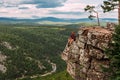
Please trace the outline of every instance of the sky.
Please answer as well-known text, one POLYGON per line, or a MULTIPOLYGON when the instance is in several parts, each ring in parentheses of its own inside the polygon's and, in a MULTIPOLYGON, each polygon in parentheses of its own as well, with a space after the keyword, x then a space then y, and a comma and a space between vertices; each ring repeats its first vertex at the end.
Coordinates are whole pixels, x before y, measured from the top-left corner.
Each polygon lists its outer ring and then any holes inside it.
POLYGON ((99 13, 99 17, 102 18, 117 18, 117 10, 107 13, 103 13, 103 12, 100 7, 100 6, 103 2, 103 0, 0 0, 0 17, 6 17, 23 18, 34 18, 51 17, 63 18, 70 19, 68 18, 72 19, 77 18, 77 19, 80 18, 87 18, 89 14, 90 13, 85 12, 84 9, 86 5, 91 5, 96 6, 96 11, 100 12, 99 13))

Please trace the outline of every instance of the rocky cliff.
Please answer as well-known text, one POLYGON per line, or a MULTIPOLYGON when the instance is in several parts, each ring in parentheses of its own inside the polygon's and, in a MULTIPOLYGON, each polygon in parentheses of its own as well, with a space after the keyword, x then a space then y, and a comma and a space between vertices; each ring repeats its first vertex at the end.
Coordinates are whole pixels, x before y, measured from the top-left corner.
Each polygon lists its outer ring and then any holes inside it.
POLYGON ((108 67, 109 67, 109 60, 107 56, 106 55, 105 56, 104 49, 109 47, 109 44, 111 41, 113 31, 113 27, 109 27, 111 26, 109 24, 106 28, 96 27, 81 27, 78 32, 77 34, 76 41, 74 41, 69 47, 68 44, 66 46, 62 54, 62 59, 66 61, 67 65, 67 70, 70 75, 76 80, 108 80, 108 76, 109 74, 102 71, 102 70, 101 66, 108 67))

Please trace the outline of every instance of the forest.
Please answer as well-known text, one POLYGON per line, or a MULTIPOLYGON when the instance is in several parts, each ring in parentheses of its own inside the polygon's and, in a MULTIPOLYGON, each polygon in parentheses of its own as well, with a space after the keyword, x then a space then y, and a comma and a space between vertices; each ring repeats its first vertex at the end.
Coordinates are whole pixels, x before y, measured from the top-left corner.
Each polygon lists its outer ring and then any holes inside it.
MULTIPOLYGON (((7 69, 5 73, 0 72, 0 80, 8 80, 20 79, 24 80, 24 78, 29 80, 30 76, 37 75, 41 75, 51 71, 52 69, 51 64, 48 62, 50 61, 55 64, 57 68, 55 73, 52 75, 51 75, 52 79, 48 74, 49 77, 42 77, 43 79, 41 80, 48 80, 47 78, 51 78, 49 80, 52 80, 53 80, 54 77, 52 77, 53 75, 57 76, 54 78, 60 78, 59 77, 63 78, 59 80, 62 80, 66 77, 66 78, 70 78, 67 76, 69 76, 67 72, 66 71, 66 66, 65 62, 61 59, 61 54, 67 42, 67 40, 71 32, 74 31, 76 32, 79 27, 79 25, 75 27, 73 25, 61 26, 43 26, 35 25, 31 26, 27 25, 15 25, 12 24, 8 25, 1 25, 0 28, 0 48, 2 55, 8 56, 7 57, 4 63, 4 64, 7 69), (66 74, 66 76, 64 75, 62 74, 66 74), (65 77, 61 77, 62 76, 63 76, 65 77)), ((71 79, 67 79, 65 80, 69 80, 71 79)), ((35 80, 37 80, 36 78, 35 80)), ((58 80, 60 79, 56 79, 58 80)))

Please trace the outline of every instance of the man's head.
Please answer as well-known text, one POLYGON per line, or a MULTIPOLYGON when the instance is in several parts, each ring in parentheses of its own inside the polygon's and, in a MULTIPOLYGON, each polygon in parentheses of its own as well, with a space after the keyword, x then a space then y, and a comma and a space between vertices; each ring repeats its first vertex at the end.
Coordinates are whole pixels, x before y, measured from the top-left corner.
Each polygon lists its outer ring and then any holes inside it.
POLYGON ((71 32, 71 34, 75 34, 75 32, 71 32))

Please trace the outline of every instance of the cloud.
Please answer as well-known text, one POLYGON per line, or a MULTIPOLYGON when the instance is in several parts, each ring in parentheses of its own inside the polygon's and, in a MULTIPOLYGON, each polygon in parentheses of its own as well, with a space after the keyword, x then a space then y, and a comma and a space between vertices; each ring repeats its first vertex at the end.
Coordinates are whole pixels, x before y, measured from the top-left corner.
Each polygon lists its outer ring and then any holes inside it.
POLYGON ((100 5, 101 4, 103 0, 0 0, 0 17, 9 17, 26 18, 35 18, 46 17, 50 17, 67 18, 87 18, 89 14, 90 13, 88 13, 84 11, 84 7, 89 4, 89 5, 93 5, 98 7, 95 7, 98 9, 95 9, 99 12, 100 18, 106 17, 113 18, 111 17, 117 18, 117 12, 114 11, 110 13, 106 13, 104 14, 101 9, 100 9, 98 5, 100 5))
POLYGON ((21 0, 0 0, 0 7, 7 7, 5 8, 9 7, 13 8, 11 7, 17 7, 19 5, 21 0))
POLYGON ((30 9, 27 7, 20 7, 17 9, 30 9))
POLYGON ((37 8, 53 8, 61 6, 63 6, 63 3, 67 0, 25 0, 27 1, 22 1, 21 4, 35 4, 37 8))
POLYGON ((9 13, 7 12, 0 12, 1 13, 6 14, 4 13, 9 13))
POLYGON ((23 4, 31 4, 36 5, 37 8, 53 8, 61 6, 63 6, 63 3, 67 1, 68 0, 0 0, 0 5, 7 7, 16 7, 23 4))

